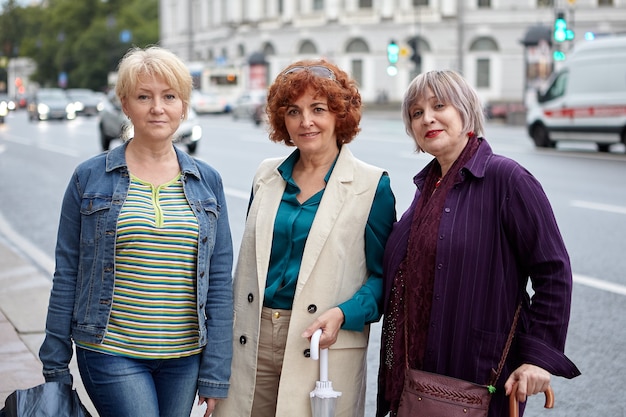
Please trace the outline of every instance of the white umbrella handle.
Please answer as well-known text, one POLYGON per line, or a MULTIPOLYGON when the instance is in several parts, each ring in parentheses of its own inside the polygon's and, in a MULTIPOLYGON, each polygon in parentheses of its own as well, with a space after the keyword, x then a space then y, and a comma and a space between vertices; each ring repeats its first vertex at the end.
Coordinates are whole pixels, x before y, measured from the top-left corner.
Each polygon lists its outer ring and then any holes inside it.
POLYGON ((319 349, 319 341, 322 334, 322 329, 317 329, 311 337, 310 348, 310 355, 311 359, 316 360, 320 359, 320 381, 328 381, 328 349, 319 349))

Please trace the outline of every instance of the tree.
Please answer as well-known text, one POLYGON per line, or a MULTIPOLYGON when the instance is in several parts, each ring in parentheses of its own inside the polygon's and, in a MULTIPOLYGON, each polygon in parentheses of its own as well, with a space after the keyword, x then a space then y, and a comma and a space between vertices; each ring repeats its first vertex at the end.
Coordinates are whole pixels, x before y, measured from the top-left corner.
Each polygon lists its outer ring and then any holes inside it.
POLYGON ((4 45, 6 38, 10 42, 16 56, 28 56, 34 59, 38 67, 32 78, 41 85, 56 87, 60 72, 65 72, 68 77, 68 87, 84 87, 94 89, 106 88, 108 73, 114 70, 119 60, 131 45, 143 46, 158 43, 158 0, 134 0, 130 1, 118 0, 48 0, 46 6, 34 6, 24 7, 18 6, 15 0, 9 0, 0 17, 0 45, 4 45), (129 43, 120 38, 120 33, 124 30, 133 35, 129 43))

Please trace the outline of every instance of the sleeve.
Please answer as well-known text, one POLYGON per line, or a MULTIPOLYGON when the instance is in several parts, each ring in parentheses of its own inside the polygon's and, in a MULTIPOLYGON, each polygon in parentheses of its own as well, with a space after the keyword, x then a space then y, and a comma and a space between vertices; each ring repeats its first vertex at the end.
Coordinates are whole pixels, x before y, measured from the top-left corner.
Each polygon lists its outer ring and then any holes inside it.
POLYGON ((219 208, 219 214, 215 236, 215 245, 210 259, 209 272, 209 284, 205 309, 208 340, 202 354, 201 374, 198 383, 198 389, 199 395, 208 398, 225 398, 228 392, 231 369, 232 351, 233 317, 233 297, 232 278, 233 248, 225 198, 222 181, 219 177, 212 187, 217 199, 219 208))
MULTIPOLYGON (((516 258, 531 281, 533 293, 530 303, 525 305, 522 313, 525 318, 524 324, 516 337, 522 362, 537 365, 555 375, 571 378, 580 374, 579 370, 564 354, 564 350, 570 314, 572 290, 572 273, 569 257, 551 206, 545 193, 538 181, 528 172, 520 167, 521 172, 511 177, 515 179, 511 189, 507 221, 507 235, 516 251, 516 258)), ((520 287, 525 289, 526 283, 521 281, 520 287)))
POLYGON ((80 248, 81 218, 80 210, 81 198, 80 185, 77 173, 75 172, 65 191, 61 210, 55 255, 56 265, 47 314, 45 334, 45 338, 40 348, 39 355, 43 365, 43 374, 46 382, 59 381, 71 384, 72 380, 69 368, 69 363, 73 354, 71 335, 71 323, 75 298, 80 248))
POLYGON ((365 242, 366 262, 369 273, 369 277, 363 286, 356 292, 352 298, 339 305, 344 315, 345 319, 342 330, 362 331, 366 324, 379 320, 381 315, 383 259, 384 248, 396 217, 395 206, 395 198, 391 189, 389 176, 385 172, 380 178, 365 229, 365 242))

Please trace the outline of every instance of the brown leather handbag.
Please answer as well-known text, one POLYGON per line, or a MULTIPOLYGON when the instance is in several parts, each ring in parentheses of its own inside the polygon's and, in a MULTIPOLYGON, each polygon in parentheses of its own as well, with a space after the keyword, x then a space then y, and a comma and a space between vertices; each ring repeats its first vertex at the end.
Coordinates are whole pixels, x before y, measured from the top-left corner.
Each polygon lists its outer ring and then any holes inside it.
POLYGON ((495 384, 499 377, 511 345, 521 307, 521 302, 516 311, 503 353, 496 371, 492 376, 489 385, 482 385, 459 379, 415 369, 410 369, 408 362, 408 352, 407 319, 404 331, 406 372, 403 388, 396 417, 483 417, 487 416, 492 393, 495 392, 495 384))

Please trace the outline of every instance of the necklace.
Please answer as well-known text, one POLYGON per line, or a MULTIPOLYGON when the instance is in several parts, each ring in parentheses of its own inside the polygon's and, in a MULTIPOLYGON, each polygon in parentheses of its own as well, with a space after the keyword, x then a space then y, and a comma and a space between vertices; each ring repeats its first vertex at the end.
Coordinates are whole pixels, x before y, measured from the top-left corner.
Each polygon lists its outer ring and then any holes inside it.
POLYGON ((435 188, 438 188, 440 185, 442 181, 442 177, 439 177, 435 184, 435 188))

